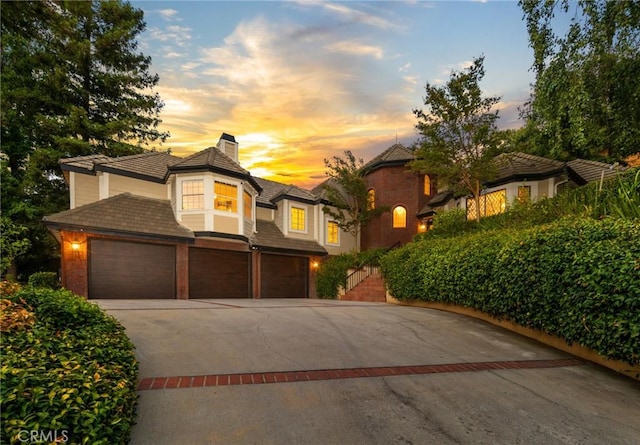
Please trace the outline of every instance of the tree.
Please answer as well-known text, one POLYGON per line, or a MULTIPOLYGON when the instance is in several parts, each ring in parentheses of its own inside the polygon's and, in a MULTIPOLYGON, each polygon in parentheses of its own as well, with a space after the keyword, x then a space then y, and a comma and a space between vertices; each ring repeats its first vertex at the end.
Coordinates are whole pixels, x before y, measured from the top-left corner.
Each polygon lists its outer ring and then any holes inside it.
POLYGON ((527 126, 531 127, 536 154, 562 159, 583 158, 614 161, 623 159, 638 150, 637 143, 640 139, 640 27, 640 3, 633 1, 580 0, 573 2, 566 0, 554 1, 520 0, 534 56, 532 68, 536 76, 532 98, 524 110, 527 126), (571 17, 567 32, 563 37, 556 32, 558 17, 571 17))
POLYGON ((362 227, 364 227, 375 217, 390 210, 383 206, 372 208, 368 203, 368 191, 364 176, 362 159, 356 159, 351 151, 345 150, 343 158, 335 156, 330 160, 324 159, 329 179, 321 186, 325 193, 325 198, 328 204, 323 206, 323 212, 333 218, 339 228, 353 235, 358 241, 362 227))
POLYGON ((5 181, 8 174, 15 181, 10 196, 3 193, 2 214, 29 230, 31 249, 25 256, 30 267, 47 263, 56 255, 41 221, 43 215, 62 210, 67 204, 67 190, 57 161, 64 157, 101 153, 112 156, 140 153, 151 143, 166 140, 169 134, 158 131, 159 113, 163 105, 158 94, 152 91, 158 82, 158 75, 149 73, 151 59, 138 51, 136 38, 145 28, 143 12, 120 0, 78 2, 43 0, 27 2, 4 2, 0 11, 2 21, 1 50, 1 123, 2 153, 7 162, 2 171, 5 181))
MULTIPOLYGON (((416 128, 421 137, 416 150, 416 160, 410 164, 413 171, 428 171, 436 175, 440 189, 446 186, 455 193, 471 194, 476 201, 476 209, 480 209, 480 197, 482 182, 491 179, 495 174, 495 164, 491 161, 499 151, 500 134, 496 126, 498 111, 493 109, 500 99, 499 97, 483 97, 479 82, 484 76, 483 57, 475 58, 471 66, 459 72, 452 72, 449 81, 443 86, 426 83, 424 102, 427 110, 415 109, 413 111, 418 120, 416 128)), ((479 210, 475 218, 480 219, 479 210)))

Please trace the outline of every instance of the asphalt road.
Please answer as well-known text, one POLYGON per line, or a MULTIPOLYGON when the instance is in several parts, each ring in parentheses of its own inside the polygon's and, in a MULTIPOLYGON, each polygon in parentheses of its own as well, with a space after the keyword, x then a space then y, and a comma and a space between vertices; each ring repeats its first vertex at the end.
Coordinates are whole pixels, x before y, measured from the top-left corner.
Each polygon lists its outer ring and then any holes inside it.
POLYGON ((435 310, 374 303, 285 299, 281 300, 97 301, 122 323, 137 349, 140 366, 138 421, 132 433, 132 445, 251 444, 640 444, 640 383, 489 324, 460 315, 435 310))

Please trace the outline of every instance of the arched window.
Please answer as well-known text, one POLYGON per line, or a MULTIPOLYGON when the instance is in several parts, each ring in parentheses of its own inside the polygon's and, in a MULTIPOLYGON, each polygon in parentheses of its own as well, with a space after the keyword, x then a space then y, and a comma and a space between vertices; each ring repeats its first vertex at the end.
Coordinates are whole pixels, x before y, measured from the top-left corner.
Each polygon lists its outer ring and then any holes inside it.
POLYGON ((405 207, 401 206, 396 206, 393 210, 393 228, 406 228, 406 211, 405 207))
POLYGON ((369 189, 367 193, 367 209, 370 210, 375 209, 375 190, 373 189, 369 189))
POLYGON ((431 195, 431 181, 429 176, 425 174, 424 179, 424 195, 431 195))

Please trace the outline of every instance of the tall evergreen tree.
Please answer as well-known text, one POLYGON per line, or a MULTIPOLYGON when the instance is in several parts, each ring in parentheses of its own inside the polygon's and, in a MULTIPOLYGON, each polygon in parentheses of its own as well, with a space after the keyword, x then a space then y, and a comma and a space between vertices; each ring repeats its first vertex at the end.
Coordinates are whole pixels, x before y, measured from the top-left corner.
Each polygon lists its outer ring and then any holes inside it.
POLYGON ((159 117, 163 104, 158 94, 152 91, 160 79, 149 71, 152 59, 138 51, 137 38, 145 28, 142 11, 121 0, 65 1, 40 0, 28 2, 3 2, 0 12, 2 21, 1 115, 2 153, 7 162, 3 166, 2 176, 10 175, 14 180, 9 197, 3 189, 2 214, 28 230, 32 248, 18 261, 26 266, 25 274, 39 268, 49 267, 56 251, 40 222, 43 215, 61 210, 67 205, 66 188, 57 161, 63 157, 100 153, 115 156, 142 152, 151 143, 165 141, 169 134, 158 131, 159 117))

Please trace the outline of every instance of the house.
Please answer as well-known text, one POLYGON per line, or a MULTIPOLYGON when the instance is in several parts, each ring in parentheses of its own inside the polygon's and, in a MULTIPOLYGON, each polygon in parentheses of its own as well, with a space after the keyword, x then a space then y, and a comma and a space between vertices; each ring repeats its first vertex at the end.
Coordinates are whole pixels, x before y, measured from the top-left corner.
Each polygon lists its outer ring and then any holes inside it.
MULTIPOLYGON (((309 190, 252 176, 238 161, 238 144, 233 136, 223 133, 216 145, 184 158, 157 151, 115 158, 99 155, 69 158, 59 161, 70 192, 70 209, 44 218, 45 224, 61 244, 61 278, 63 286, 87 298, 175 298, 182 299, 315 297, 315 271, 323 257, 359 249, 387 248, 409 242, 418 233, 428 230, 434 213, 453 208, 465 208, 469 219, 476 217, 475 200, 467 197, 457 197, 447 190, 438 190, 435 177, 426 172, 413 172, 406 165, 416 158, 414 152, 400 144, 394 144, 363 166, 369 206, 386 206, 390 211, 378 216, 362 229, 360 240, 343 230, 321 209, 328 204, 322 186, 309 190)), ((624 168, 592 161, 576 160, 566 163, 522 153, 508 153, 495 158, 497 175, 484 184, 479 209, 483 217, 503 212, 513 200, 534 200, 553 196, 566 187, 574 187, 615 175, 624 168)))
POLYGON ((315 269, 323 256, 351 251, 356 246, 353 237, 343 232, 322 212, 323 200, 305 189, 254 177, 238 163, 238 144, 233 136, 223 133, 217 145, 182 159, 166 153, 152 152, 115 158, 99 155, 63 159, 59 162, 70 190, 70 209, 47 217, 43 221, 61 244, 61 278, 63 286, 87 298, 270 298, 315 296, 315 269))
POLYGON ((387 248, 400 244, 410 242, 416 233, 427 230, 422 220, 417 216, 419 212, 432 198, 437 192, 435 179, 424 173, 416 173, 409 170, 407 164, 415 159, 413 151, 400 144, 396 143, 371 160, 363 166, 364 176, 367 186, 370 206, 388 207, 389 211, 378 216, 362 229, 361 244, 362 251, 374 248, 387 248))

